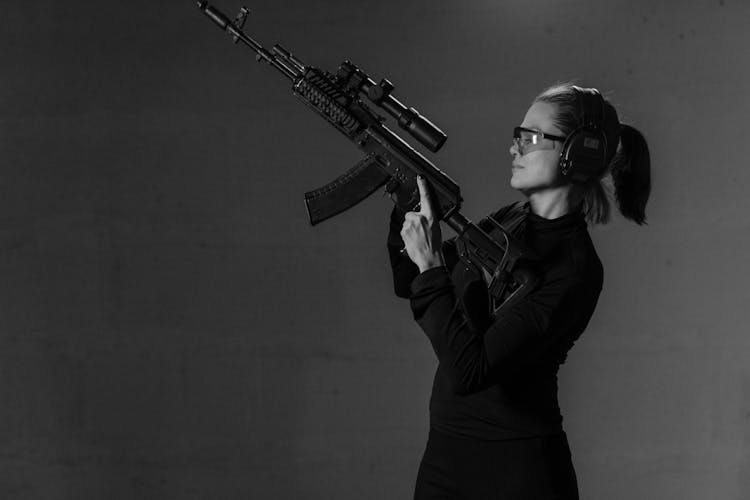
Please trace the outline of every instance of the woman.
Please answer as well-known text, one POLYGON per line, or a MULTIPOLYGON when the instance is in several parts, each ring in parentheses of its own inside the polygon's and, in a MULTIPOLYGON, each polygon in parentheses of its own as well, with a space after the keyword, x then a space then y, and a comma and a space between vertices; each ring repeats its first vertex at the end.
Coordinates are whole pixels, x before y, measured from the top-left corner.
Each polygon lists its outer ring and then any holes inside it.
MULTIPOLYGON (((511 186, 524 194, 528 201, 507 206, 490 215, 541 258, 540 281, 524 299, 508 309, 491 310, 483 272, 459 258, 456 239, 442 243, 439 223, 433 218, 428 187, 420 178, 421 211, 404 213, 394 208, 388 242, 396 294, 410 299, 413 315, 428 337, 439 360, 430 403, 430 434, 417 479, 415 498, 468 499, 578 499, 577 484, 557 399, 557 372, 572 345, 584 330, 595 308, 602 285, 603 269, 587 230, 587 223, 607 223, 610 207, 604 183, 612 182, 619 211, 628 219, 643 225, 650 188, 650 159, 646 141, 635 128, 620 124, 614 107, 595 90, 564 84, 548 88, 534 100, 521 125, 514 132, 511 186)), ((479 227, 490 228, 484 220, 479 227)))

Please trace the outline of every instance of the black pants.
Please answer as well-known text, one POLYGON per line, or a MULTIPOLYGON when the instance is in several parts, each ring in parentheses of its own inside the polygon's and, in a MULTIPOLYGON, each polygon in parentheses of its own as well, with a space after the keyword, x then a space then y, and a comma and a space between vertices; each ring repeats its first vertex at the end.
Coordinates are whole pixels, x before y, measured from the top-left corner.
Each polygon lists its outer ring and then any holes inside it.
POLYGON ((565 433, 553 436, 502 441, 485 441, 450 436, 431 430, 426 449, 419 469, 414 496, 415 500, 481 500, 497 499, 522 500, 578 500, 577 482, 565 433))

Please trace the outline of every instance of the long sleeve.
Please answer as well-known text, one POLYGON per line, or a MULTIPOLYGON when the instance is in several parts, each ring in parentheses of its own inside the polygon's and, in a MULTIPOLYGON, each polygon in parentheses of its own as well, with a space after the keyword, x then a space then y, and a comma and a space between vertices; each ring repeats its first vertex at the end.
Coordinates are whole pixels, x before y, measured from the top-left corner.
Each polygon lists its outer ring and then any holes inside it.
MULTIPOLYGON (((487 286, 479 269, 458 259, 455 241, 452 246, 455 265, 430 269, 419 275, 417 268, 399 285, 401 296, 408 296, 414 318, 429 340, 438 360, 430 401, 430 427, 450 435, 488 440, 514 439, 555 434, 562 431, 562 418, 557 397, 557 374, 570 349, 583 332, 594 311, 603 284, 603 269, 592 242, 582 213, 571 213, 554 220, 544 219, 530 212, 530 206, 516 203, 502 208, 489 216, 503 226, 539 257, 541 274, 537 287, 512 307, 491 314, 487 286)), ((400 231, 403 219, 396 219, 395 236, 397 249, 401 248, 400 231)), ((444 253, 448 265, 450 255, 444 253)))
POLYGON ((411 306, 415 319, 428 337, 443 369, 450 380, 453 392, 457 394, 472 394, 500 381, 505 374, 511 373, 529 359, 537 359, 559 349, 563 354, 571 345, 560 346, 568 341, 572 344, 573 339, 559 338, 572 331, 582 331, 591 315, 600 289, 585 286, 582 282, 563 277, 545 280, 544 284, 500 317, 496 318, 484 332, 473 332, 461 306, 449 274, 445 268, 435 268, 421 274, 412 281, 411 306))

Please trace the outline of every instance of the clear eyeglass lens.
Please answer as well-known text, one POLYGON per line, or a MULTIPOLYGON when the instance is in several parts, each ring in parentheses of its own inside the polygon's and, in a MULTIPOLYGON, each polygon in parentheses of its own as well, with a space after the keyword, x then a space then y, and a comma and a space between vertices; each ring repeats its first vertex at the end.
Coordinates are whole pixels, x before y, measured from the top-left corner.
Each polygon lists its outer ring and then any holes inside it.
POLYGON ((554 143, 553 141, 542 136, 542 134, 534 131, 520 130, 516 130, 514 134, 514 142, 519 151, 522 155, 535 150, 552 148, 554 143))
POLYGON ((542 138, 536 133, 529 131, 522 130, 517 132, 517 136, 513 139, 516 146, 523 155, 540 144, 542 138))
POLYGON ((540 142, 540 138, 538 134, 531 132, 525 131, 521 131, 521 144, 525 146, 532 145, 536 145, 540 142))

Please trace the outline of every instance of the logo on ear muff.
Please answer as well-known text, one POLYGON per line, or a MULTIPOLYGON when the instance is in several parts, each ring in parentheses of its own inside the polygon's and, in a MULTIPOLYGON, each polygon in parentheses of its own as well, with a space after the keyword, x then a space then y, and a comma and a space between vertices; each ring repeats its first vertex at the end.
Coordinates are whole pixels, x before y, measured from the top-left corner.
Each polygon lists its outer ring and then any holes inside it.
POLYGON ((584 148, 595 150, 598 150, 600 142, 600 140, 596 138, 590 137, 585 137, 584 140, 584 148))
POLYGON ((598 176, 606 166, 607 152, 607 139, 602 127, 605 114, 605 102, 600 93, 595 89, 586 89, 574 86, 575 91, 578 97, 579 109, 582 125, 569 134, 563 145, 560 157, 560 171, 563 176, 574 182, 585 182, 594 177, 598 176))

